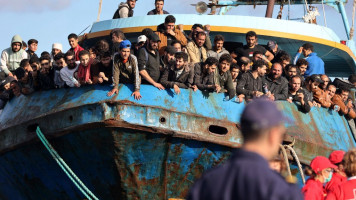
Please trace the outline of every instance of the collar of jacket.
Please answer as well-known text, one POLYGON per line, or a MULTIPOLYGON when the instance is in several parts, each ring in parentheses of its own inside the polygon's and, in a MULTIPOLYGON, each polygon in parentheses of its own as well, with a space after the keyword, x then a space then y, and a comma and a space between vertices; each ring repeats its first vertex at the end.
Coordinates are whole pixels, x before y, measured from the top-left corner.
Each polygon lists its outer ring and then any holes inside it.
POLYGON ((281 75, 278 79, 274 80, 270 77, 270 76, 269 74, 266 78, 267 80, 275 83, 279 85, 279 83, 280 85, 282 81, 282 77, 281 75))

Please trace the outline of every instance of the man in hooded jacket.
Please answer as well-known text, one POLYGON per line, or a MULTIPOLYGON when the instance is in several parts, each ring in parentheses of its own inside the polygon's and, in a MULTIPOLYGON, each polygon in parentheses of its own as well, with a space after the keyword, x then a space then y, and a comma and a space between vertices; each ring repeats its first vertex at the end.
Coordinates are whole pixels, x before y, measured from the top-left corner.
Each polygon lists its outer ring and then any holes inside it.
POLYGON ((133 9, 135 8, 136 2, 138 0, 128 0, 125 2, 121 2, 113 17, 113 19, 121 18, 125 18, 132 17, 134 13, 133 9))
POLYGON ((20 64, 21 60, 29 58, 26 51, 22 49, 22 39, 19 35, 15 35, 12 39, 10 47, 2 51, 0 65, 0 80, 2 80, 7 76, 13 76, 13 72, 18 68, 20 67, 20 64))

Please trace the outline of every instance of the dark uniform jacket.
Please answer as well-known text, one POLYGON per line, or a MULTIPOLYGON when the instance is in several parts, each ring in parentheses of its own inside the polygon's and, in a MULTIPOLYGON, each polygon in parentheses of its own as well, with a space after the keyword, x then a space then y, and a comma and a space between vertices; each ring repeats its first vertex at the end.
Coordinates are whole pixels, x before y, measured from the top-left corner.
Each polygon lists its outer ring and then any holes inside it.
MULTIPOLYGON (((150 76, 155 82, 158 82, 160 78, 160 56, 157 50, 155 50, 155 54, 152 53, 145 48, 147 47, 143 47, 139 50, 138 57, 138 65, 139 71, 146 70, 147 72, 150 76)), ((143 79, 142 83, 148 83, 147 81, 143 79)))
POLYGON ((273 81, 269 76, 265 76, 265 77, 263 80, 263 85, 266 84, 269 91, 273 94, 274 94, 275 100, 286 100, 288 95, 288 83, 287 79, 281 76, 281 77, 276 80, 273 81))
POLYGON ((252 93, 254 92, 252 91, 257 91, 262 92, 262 78, 258 76, 256 79, 253 77, 252 72, 248 71, 250 72, 243 73, 241 77, 238 82, 236 89, 237 94, 244 94, 246 99, 252 99, 253 97, 252 93))
POLYGON ((165 69, 165 70, 161 78, 161 81, 160 81, 163 86, 167 88, 173 88, 175 84, 180 88, 186 88, 186 89, 192 86, 194 77, 194 69, 191 63, 184 66, 182 73, 177 77, 177 72, 175 68, 175 64, 165 69))
POLYGON ((241 149, 237 149, 232 157, 223 164, 205 173, 192 187, 188 195, 187 200, 284 200, 286 199, 291 200, 304 199, 297 185, 288 184, 277 172, 271 170, 267 161, 258 154, 241 149))

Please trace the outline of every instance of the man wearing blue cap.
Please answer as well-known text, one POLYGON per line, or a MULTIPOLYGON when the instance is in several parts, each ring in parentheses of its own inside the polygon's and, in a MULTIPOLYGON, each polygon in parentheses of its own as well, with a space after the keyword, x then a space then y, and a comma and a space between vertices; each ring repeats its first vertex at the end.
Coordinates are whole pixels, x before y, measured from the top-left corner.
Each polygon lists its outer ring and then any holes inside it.
POLYGON ((191 189, 188 196, 187 200, 198 200, 202 199, 206 200, 235 199, 251 200, 260 199, 271 199, 275 200, 284 199, 304 199, 297 186, 287 183, 278 173, 271 170, 267 161, 271 159, 277 154, 285 132, 285 128, 283 124, 284 118, 274 102, 259 98, 248 104, 242 114, 240 122, 241 124, 241 131, 244 141, 242 148, 237 149, 231 158, 222 165, 205 173, 194 185, 191 189))
POLYGON ((106 95, 111 96, 114 94, 118 94, 118 89, 119 83, 125 83, 134 84, 134 91, 131 96, 135 96, 133 97, 137 100, 141 100, 140 87, 140 82, 138 66, 137 58, 133 55, 130 54, 131 48, 131 42, 128 40, 123 40, 120 44, 120 52, 114 54, 113 63, 113 80, 114 88, 106 95))

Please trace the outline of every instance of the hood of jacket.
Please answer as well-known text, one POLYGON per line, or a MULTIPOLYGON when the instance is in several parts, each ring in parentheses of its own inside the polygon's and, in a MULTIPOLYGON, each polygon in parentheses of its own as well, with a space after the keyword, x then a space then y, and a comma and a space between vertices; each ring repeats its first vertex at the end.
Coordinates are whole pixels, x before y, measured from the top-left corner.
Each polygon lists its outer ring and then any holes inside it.
POLYGON ((21 37, 18 35, 14 35, 16 36, 13 36, 11 43, 11 47, 12 45, 12 44, 17 42, 20 43, 22 49, 22 41, 23 41, 21 37))
POLYGON ((130 11, 130 9, 129 5, 125 2, 121 2, 118 7, 120 9, 124 7, 128 8, 130 11))

